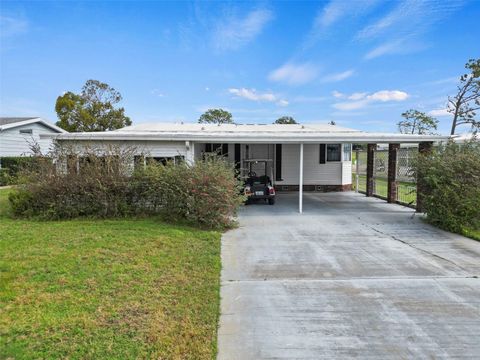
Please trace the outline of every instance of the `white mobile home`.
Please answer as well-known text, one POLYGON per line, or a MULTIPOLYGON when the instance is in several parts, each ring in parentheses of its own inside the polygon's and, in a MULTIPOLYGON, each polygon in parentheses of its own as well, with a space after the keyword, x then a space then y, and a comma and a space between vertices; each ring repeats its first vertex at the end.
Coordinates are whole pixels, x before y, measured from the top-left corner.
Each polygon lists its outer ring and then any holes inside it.
POLYGON ((242 172, 247 171, 244 165, 247 159, 267 159, 269 164, 267 171, 275 187, 279 191, 307 191, 343 191, 351 189, 351 161, 352 144, 401 143, 426 143, 444 140, 443 136, 372 133, 327 124, 283 125, 185 124, 172 124, 158 123, 132 126, 114 131, 90 133, 66 133, 55 136, 58 142, 74 143, 78 146, 104 146, 109 145, 132 146, 140 153, 159 161, 163 161, 180 157, 191 163, 201 158, 205 153, 216 152, 224 155, 242 172))
POLYGON ((64 130, 38 117, 0 117, 0 157, 13 157, 32 156, 31 147, 32 144, 39 144, 41 152, 47 152, 50 147, 52 142, 51 138, 45 137, 45 135, 54 135, 66 132, 64 130))

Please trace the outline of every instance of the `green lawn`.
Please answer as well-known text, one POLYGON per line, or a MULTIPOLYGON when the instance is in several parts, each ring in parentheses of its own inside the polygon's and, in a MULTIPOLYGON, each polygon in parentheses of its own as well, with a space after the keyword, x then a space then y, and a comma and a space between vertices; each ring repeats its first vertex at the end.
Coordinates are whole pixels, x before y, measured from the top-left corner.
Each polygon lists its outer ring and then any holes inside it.
POLYGON ((217 325, 219 311, 220 233, 166 224, 156 219, 94 220, 82 220, 47 222, 9 219, 8 214, 7 190, 0 191, 0 358, 31 359, 47 358, 92 359, 122 359, 145 358, 211 359, 215 357, 217 325))
MULTIPOLYGON (((398 200, 403 203, 408 204, 416 204, 416 188, 415 184, 406 182, 399 182, 398 191, 398 200)), ((387 198, 387 189, 388 187, 386 179, 377 178, 376 183, 375 194, 387 198)), ((359 175, 359 191, 366 191, 366 175, 359 175)), ((352 176, 352 182, 353 188, 355 188, 356 182, 355 177, 355 173, 352 176)))

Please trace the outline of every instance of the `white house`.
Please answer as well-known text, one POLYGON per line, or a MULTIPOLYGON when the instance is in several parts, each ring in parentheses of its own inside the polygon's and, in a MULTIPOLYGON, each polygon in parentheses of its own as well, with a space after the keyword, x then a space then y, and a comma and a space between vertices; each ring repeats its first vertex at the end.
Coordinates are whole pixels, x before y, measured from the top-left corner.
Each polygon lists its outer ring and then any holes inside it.
POLYGON ((302 210, 302 191, 342 191, 351 189, 351 158, 352 144, 370 144, 385 143, 394 144, 393 149, 401 143, 430 143, 445 140, 442 136, 377 133, 372 133, 326 124, 285 125, 273 124, 268 125, 198 124, 187 123, 177 124, 157 123, 136 125, 114 131, 87 133, 66 133, 55 136, 57 141, 81 146, 93 146, 97 148, 109 145, 130 146, 138 152, 159 161, 182 158, 191 163, 202 157, 204 153, 217 152, 226 156, 243 174, 247 170, 244 165, 248 159, 267 159, 269 164, 267 171, 278 191, 287 191, 291 190, 299 192, 299 210, 302 210))
POLYGON ((28 156, 32 155, 31 149, 31 145, 35 143, 39 145, 42 152, 46 152, 50 147, 52 142, 51 138, 43 137, 45 135, 53 135, 65 133, 64 130, 38 117, 0 117, 0 157, 13 157, 28 156))

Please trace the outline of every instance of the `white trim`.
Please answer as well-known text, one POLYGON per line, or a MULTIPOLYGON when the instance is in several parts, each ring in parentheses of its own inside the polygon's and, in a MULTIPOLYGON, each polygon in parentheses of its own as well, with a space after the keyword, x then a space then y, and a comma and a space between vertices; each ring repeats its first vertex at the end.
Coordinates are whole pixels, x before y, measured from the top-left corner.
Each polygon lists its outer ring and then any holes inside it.
POLYGON ((304 148, 303 143, 300 143, 300 147, 299 170, 299 213, 302 214, 303 210, 303 166, 304 166, 303 162, 304 148))

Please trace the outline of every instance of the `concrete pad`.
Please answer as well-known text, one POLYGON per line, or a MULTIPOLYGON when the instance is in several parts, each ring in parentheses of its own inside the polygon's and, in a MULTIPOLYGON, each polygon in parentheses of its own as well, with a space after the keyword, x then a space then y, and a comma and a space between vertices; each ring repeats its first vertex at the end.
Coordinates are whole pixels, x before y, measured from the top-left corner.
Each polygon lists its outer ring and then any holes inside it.
POLYGON ((300 358, 304 359, 357 357, 387 359, 394 358, 411 358, 480 357, 480 343, 477 339, 480 329, 480 279, 474 278, 480 274, 480 242, 439 230, 425 223, 410 209, 353 193, 336 193, 324 194, 306 193, 304 203, 304 215, 297 214, 297 194, 280 194, 276 206, 254 205, 243 208, 239 216, 240 227, 225 234, 222 240, 222 264, 221 313, 219 333, 219 359, 300 358))

